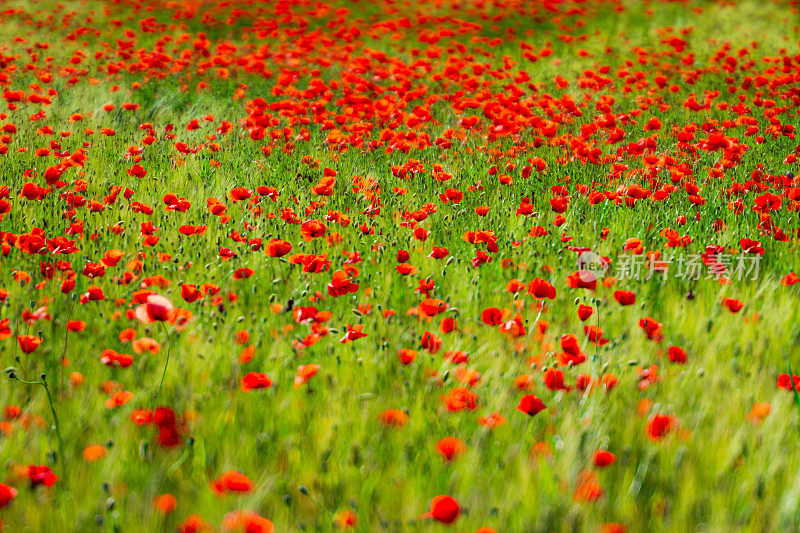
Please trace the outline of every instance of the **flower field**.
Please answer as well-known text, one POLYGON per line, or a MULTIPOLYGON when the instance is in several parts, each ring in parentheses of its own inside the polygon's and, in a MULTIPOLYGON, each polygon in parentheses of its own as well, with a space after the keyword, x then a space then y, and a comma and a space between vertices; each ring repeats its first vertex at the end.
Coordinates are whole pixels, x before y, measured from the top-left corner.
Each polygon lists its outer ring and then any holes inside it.
POLYGON ((0 528, 9 531, 207 532, 450 531, 461 533, 580 531, 797 531, 800 526, 800 277, 800 1, 428 0, 6 1, 0 3, 0 457, 0 528))

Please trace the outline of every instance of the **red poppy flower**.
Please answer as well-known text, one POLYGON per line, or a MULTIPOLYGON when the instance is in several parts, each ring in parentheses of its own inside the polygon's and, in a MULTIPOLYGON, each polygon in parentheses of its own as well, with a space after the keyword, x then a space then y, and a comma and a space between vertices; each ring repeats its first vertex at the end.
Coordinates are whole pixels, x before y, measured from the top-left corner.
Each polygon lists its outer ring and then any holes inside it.
POLYGON ((606 450, 599 450, 594 453, 593 458, 593 462, 595 466, 599 468, 603 468, 612 464, 617 460, 616 456, 612 453, 606 450))
POLYGON ((111 367, 126 368, 132 365, 135 359, 129 354, 120 354, 112 349, 106 349, 101 354, 101 363, 107 366, 111 367))
POLYGON ((5 507, 10 504, 13 499, 17 496, 17 490, 14 488, 4 484, 0 482, 0 508, 5 507))
POLYGON ((800 277, 796 273, 792 272, 783 277, 781 281, 782 285, 787 286, 791 286, 800 283, 800 277))
POLYGON ((540 278, 535 278, 528 283, 528 294, 537 299, 556 299, 556 291, 551 283, 540 278))
POLYGON ((625 306, 633 305, 636 301, 636 296, 633 291, 625 290, 619 290, 614 292, 614 298, 620 305, 625 306))
POLYGON ((181 284, 181 297, 188 303, 192 303, 198 300, 203 298, 202 292, 198 289, 197 285, 191 284, 181 284))
POLYGON ((478 417, 478 423, 482 426, 487 427, 491 429, 498 427, 506 423, 507 420, 501 415, 497 412, 493 412, 493 413, 486 417, 478 417))
POLYGON ((502 323, 502 312, 500 309, 493 307, 482 310, 481 319, 484 324, 491 325, 498 325, 502 323))
POLYGON ((297 388, 308 382, 312 377, 316 375, 320 368, 319 364, 308 364, 304 365, 299 365, 297 373, 294 379, 294 387, 297 388))
POLYGON ((594 314, 594 308, 583 304, 578 307, 577 313, 580 321, 585 321, 589 318, 594 314))
POLYGON ((40 485, 44 485, 51 488, 56 482, 58 478, 47 465, 30 465, 27 471, 27 475, 31 482, 31 484, 35 486, 40 485))
POLYGON ((663 337, 662 332, 662 324, 658 322, 653 318, 648 316, 639 320, 638 324, 641 329, 643 329, 648 339, 653 340, 657 342, 661 341, 663 337))
POLYGON ((437 453, 439 453, 445 461, 451 461, 466 451, 466 445, 459 439, 455 437, 444 437, 437 442, 436 447, 437 453))
POLYGON ((67 327, 68 331, 73 332, 80 332, 86 329, 86 321, 72 320, 67 323, 67 327))
POLYGON ((427 330, 425 330, 422 335, 420 343, 421 345, 428 353, 433 354, 438 353, 442 345, 443 340, 431 332, 427 330))
POLYGON ((105 406, 109 409, 113 409, 117 407, 125 405, 133 399, 133 393, 126 391, 117 391, 112 394, 105 402, 105 406))
POLYGON ((359 324, 352 326, 350 324, 346 324, 346 332, 344 336, 340 339, 339 343, 345 343, 354 341, 369 336, 365 333, 363 333, 364 326, 363 324, 359 324))
POLYGON ((200 533, 213 531, 213 528, 203 520, 201 516, 195 514, 191 514, 186 517, 183 522, 177 525, 176 529, 178 533, 200 533))
POLYGON ((352 282, 347 273, 343 270, 338 270, 333 273, 331 284, 330 282, 327 286, 329 296, 337 297, 348 294, 358 292, 359 285, 352 282))
POLYGON ((668 350, 668 357, 671 362, 676 363, 685 363, 687 359, 686 351, 682 348, 677 346, 670 346, 668 350))
POLYGON ((451 412, 466 410, 473 410, 477 408, 478 404, 478 395, 464 387, 456 387, 447 394, 443 396, 442 400, 447 410, 451 412))
POLYGON ((435 286, 435 281, 429 278, 425 279, 420 279, 419 284, 415 292, 421 294, 425 295, 426 298, 430 298, 430 292, 434 290, 435 286))
POLYGON ((17 338, 20 348, 25 354, 29 354, 35 351, 38 347, 43 341, 42 338, 31 335, 18 335, 17 338))
POLYGON ((584 391, 588 389, 592 382, 592 378, 587 374, 579 374, 576 379, 575 386, 579 391, 584 391))
MULTIPOLYGON (((543 375, 543 380, 546 387, 550 390, 568 390, 568 387, 564 383, 564 372, 555 368, 548 368, 543 375)), ((543 403, 541 407, 544 407, 543 403)))
POLYGON ((794 374, 790 380, 789 374, 780 374, 777 380, 777 387, 788 391, 792 391, 796 388, 800 392, 800 376, 794 374))
POLYGON ((529 415, 534 416, 546 408, 545 404, 536 396, 532 394, 527 394, 521 398, 519 403, 516 409, 521 412, 529 415))
POLYGON ((408 415, 403 411, 399 409, 388 409, 383 411, 380 415, 380 419, 383 424, 389 426, 402 427, 406 423, 408 419, 408 415))
POLYGON ((241 386, 243 392, 248 392, 255 389, 264 389, 272 386, 273 382, 267 374, 254 372, 250 372, 242 379, 241 386))
POLYGON ((144 303, 136 308, 135 314, 138 319, 145 324, 149 324, 153 322, 171 322, 175 316, 175 309, 172 303, 166 298, 155 293, 148 295, 144 303))
POLYGON ((402 364, 407 365, 411 364, 417 357, 418 353, 414 350, 404 348, 399 350, 397 355, 399 359, 402 364))
POLYGON ((233 279, 238 281, 239 280, 246 279, 250 277, 254 274, 253 270, 249 268, 239 268, 234 272, 233 279))
POLYGON ((739 243, 742 249, 742 252, 746 254, 751 254, 764 255, 765 251, 760 241, 746 238, 742 238, 739 243))
POLYGON ((446 248, 434 246, 431 253, 427 256, 435 259, 441 259, 445 258, 449 256, 449 252, 446 248))
POLYGON ((596 501, 603 496, 604 492, 602 488, 597 481, 597 473, 591 470, 584 470, 579 475, 575 490, 573 494, 573 500, 577 502, 586 503, 591 503, 596 501))
POLYGON ((334 516, 334 522, 338 528, 343 529, 348 529, 356 527, 358 522, 356 513, 350 509, 346 509, 336 513, 334 516))
POLYGON ((243 493, 251 491, 253 487, 251 480, 244 474, 238 471, 230 470, 221 475, 219 478, 211 482, 211 487, 217 494, 221 495, 227 492, 236 492, 243 493))
POLYGON ((566 353, 570 355, 576 356, 582 353, 581 352, 579 342, 575 334, 564 334, 560 339, 560 345, 562 350, 566 353))
POLYGON ((401 275, 412 275, 416 273, 417 269, 415 266, 405 263, 404 264, 400 264, 396 266, 396 271, 401 275))
POLYGON ((441 320, 440 327, 440 331, 445 334, 454 331, 457 327, 455 319, 452 317, 446 317, 441 320))
POLYGON ((744 303, 737 299, 729 298, 724 298, 722 303, 727 309, 733 313, 737 313, 744 307, 744 303))
POLYGON ((326 226, 321 222, 317 220, 312 220, 305 221, 301 226, 301 235, 304 240, 309 241, 315 238, 324 236, 327 230, 326 226))
POLYGON ((265 247, 266 254, 270 257, 281 257, 290 253, 292 249, 292 245, 288 242, 284 240, 278 239, 272 239, 265 247))
POLYGON ((514 381, 514 385, 517 390, 522 391, 529 391, 535 389, 535 383, 533 377, 529 374, 523 374, 516 377, 514 381))
POLYGON ((446 311, 450 307, 447 303, 439 299, 426 298, 417 306, 417 310, 423 315, 427 317, 433 317, 446 311))
POLYGON ((604 330, 600 327, 593 324, 591 325, 584 326, 584 331, 589 341, 600 346, 608 343, 609 341, 603 337, 604 330))
POLYGON ((438 522, 445 524, 451 524, 456 521, 460 514, 461 510, 459 503, 453 497, 446 495, 440 495, 433 498, 430 504, 430 511, 421 515, 421 518, 431 518, 438 522))
POLYGON ((597 278, 593 272, 586 270, 579 270, 570 274, 567 278, 566 282, 568 287, 576 289, 577 288, 582 288, 590 290, 595 290, 597 285, 597 278))
POLYGON ((222 522, 222 529, 225 531, 247 533, 274 533, 275 529, 274 524, 269 520, 251 511, 235 511, 224 515, 222 522))
POLYGON ((177 500, 174 495, 170 494, 163 494, 155 497, 153 503, 153 507, 161 514, 165 515, 170 513, 174 511, 177 507, 177 500))
POLYGON ((665 415, 655 414, 650 419, 647 424, 646 432, 650 439, 655 440, 660 440, 665 436, 675 427, 677 420, 672 415, 665 415))

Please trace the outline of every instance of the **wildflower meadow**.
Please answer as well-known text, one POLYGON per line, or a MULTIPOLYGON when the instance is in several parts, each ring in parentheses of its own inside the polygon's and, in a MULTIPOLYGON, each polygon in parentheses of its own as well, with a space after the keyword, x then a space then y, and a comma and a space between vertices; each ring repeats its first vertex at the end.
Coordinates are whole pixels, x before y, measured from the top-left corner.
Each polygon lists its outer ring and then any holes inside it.
POLYGON ((11 532, 554 532, 800 531, 800 87, 800 2, 779 0, 2 0, 0 4, 0 512, 0 529, 11 532))

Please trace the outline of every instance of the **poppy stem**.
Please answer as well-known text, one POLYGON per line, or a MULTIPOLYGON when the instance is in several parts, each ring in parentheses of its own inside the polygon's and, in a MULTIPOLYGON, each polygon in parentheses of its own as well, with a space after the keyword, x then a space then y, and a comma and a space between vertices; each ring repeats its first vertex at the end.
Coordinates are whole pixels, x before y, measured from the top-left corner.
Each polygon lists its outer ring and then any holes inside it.
POLYGON ((64 343, 62 351, 60 363, 63 365, 66 357, 67 345, 68 338, 69 332, 69 322, 71 318, 73 309, 75 304, 75 300, 73 297, 67 316, 67 324, 64 343))
MULTIPOLYGON (((789 376, 789 380, 792 386, 793 393, 794 395, 795 403, 798 409, 798 413, 800 413, 800 394, 797 389, 794 382, 794 377, 788 354, 786 350, 784 350, 784 355, 786 359, 789 376)), ((800 431, 800 425, 799 428, 800 431)))
MULTIPOLYGON (((25 322, 21 317, 22 307, 22 300, 21 297, 17 311, 17 316, 20 321, 25 322)), ((19 353, 22 351, 21 345, 17 342, 18 348, 17 361, 22 365, 22 358, 19 353)), ((24 369, 27 373, 30 369, 29 366, 31 358, 27 357, 25 359, 24 369)), ((25 328, 25 335, 28 335, 30 331, 30 322, 28 322, 25 328)), ((33 302, 31 302, 31 307, 33 307, 33 302)))
MULTIPOLYGON (((21 297, 20 299, 15 316, 15 320, 21 321, 22 299, 21 297)), ((21 347, 17 341, 16 346, 16 356, 15 356, 17 361, 21 362, 21 347)))
POLYGON ((38 385, 44 388, 53 418, 58 444, 58 451, 62 465, 62 476, 66 481, 67 471, 66 457, 64 453, 63 439, 61 434, 59 421, 58 418, 53 401, 46 379, 46 374, 41 374, 41 381, 29 381, 19 378, 14 371, 8 372, 8 377, 22 384, 29 385, 38 385))
POLYGON ((161 325, 164 331, 166 338, 167 347, 166 352, 166 358, 156 398, 156 403, 161 394, 162 389, 169 361, 170 356, 170 352, 169 333, 166 328, 166 327, 162 321, 161 325))
MULTIPOLYGON (((602 361, 598 353, 599 349, 599 339, 595 337, 594 345, 595 343, 595 352, 593 360, 596 364, 595 366, 598 378, 600 373, 597 369, 598 367, 602 367, 602 361)), ((598 330, 597 334, 602 337, 602 334, 600 334, 600 303, 599 299, 594 299, 594 302, 597 316, 596 317, 596 321, 598 330)))
POLYGON ((17 381, 23 384, 30 385, 41 385, 41 383, 37 381, 28 381, 18 378, 14 372, 10 372, 9 374, 9 378, 17 381))
POLYGON ((42 378, 41 385, 44 387, 53 418, 58 442, 59 454, 61 457, 63 476, 66 481, 67 469, 66 457, 64 453, 63 439, 61 434, 59 421, 48 385, 46 379, 46 375, 42 373, 42 378))
POLYGON ((531 333, 538 322, 542 314, 546 302, 542 301, 541 304, 539 311, 536 317, 528 329, 525 339, 526 346, 531 333))

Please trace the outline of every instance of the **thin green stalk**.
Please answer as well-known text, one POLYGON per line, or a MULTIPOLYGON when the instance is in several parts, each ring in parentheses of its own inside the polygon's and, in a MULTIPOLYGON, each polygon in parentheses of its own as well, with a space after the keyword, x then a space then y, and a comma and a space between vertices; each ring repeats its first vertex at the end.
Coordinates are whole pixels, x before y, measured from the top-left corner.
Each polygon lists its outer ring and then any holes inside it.
POLYGON ((156 403, 161 394, 162 389, 169 361, 170 356, 170 352, 169 333, 166 328, 163 322, 161 322, 162 327, 165 333, 167 346, 166 349, 166 358, 156 398, 156 403))
POLYGON ((62 350, 61 359, 60 364, 64 365, 64 361, 66 357, 68 336, 69 336, 69 329, 68 325, 71 318, 75 303, 75 298, 72 298, 71 304, 67 314, 66 323, 67 327, 65 327, 65 338, 62 350))
POLYGON ((59 454, 62 466, 62 478, 66 480, 67 474, 67 464, 66 457, 64 453, 64 448, 62 435, 60 429, 60 425, 52 397, 46 379, 46 373, 41 374, 41 381, 30 381, 24 380, 18 377, 15 372, 11 371, 8 375, 9 378, 26 385, 38 385, 44 388, 53 418, 58 444, 59 454))
POLYGON ((66 479, 67 467, 66 457, 64 453, 63 439, 61 434, 59 421, 48 385, 46 379, 46 374, 41 374, 41 385, 44 387, 53 418, 57 436, 59 449, 59 454, 61 458, 63 474, 64 479, 66 479))
POLYGON ((546 303, 543 299, 541 302, 541 306, 538 313, 536 317, 529 327, 525 338, 525 342, 526 346, 533 328, 538 322, 545 307, 546 303))
MULTIPOLYGON (((598 378, 599 376, 599 372, 597 369, 598 367, 602 367, 602 361, 599 356, 599 339, 595 338, 594 345, 595 343, 595 353, 592 361, 596 363, 595 368, 598 378)), ((600 303, 599 299, 593 298, 593 302, 595 306, 596 314, 597 333, 599 334, 600 330, 600 303)))

